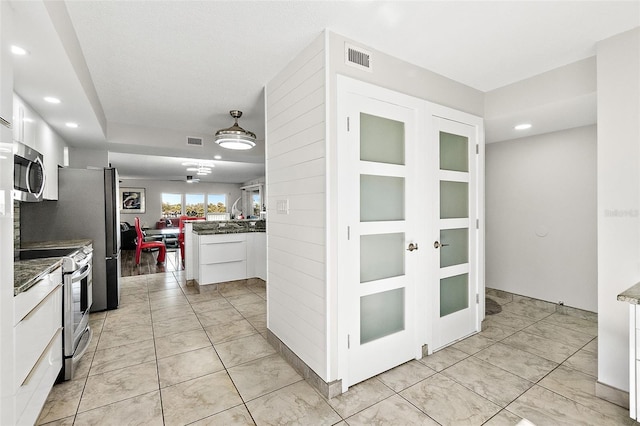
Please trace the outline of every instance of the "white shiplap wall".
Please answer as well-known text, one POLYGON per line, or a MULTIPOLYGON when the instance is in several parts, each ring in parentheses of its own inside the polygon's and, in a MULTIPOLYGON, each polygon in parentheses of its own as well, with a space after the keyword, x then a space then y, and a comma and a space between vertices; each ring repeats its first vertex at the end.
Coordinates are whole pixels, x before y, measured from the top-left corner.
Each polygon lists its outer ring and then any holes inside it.
POLYGON ((326 197, 325 178, 326 133, 325 42, 323 33, 266 86, 266 179, 268 190, 267 206, 268 216, 267 238, 268 254, 268 328, 323 379, 327 380, 326 271, 325 247, 326 239, 326 197), (277 206, 279 202, 288 202, 288 213, 278 213, 277 206))

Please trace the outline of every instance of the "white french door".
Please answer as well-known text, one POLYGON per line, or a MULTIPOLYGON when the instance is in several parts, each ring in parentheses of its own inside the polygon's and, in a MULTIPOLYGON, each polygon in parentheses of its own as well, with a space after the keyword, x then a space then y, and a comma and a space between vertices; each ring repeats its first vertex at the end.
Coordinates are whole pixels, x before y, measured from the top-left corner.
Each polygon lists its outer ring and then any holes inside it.
POLYGON ((478 263, 479 243, 477 227, 478 216, 477 147, 476 127, 434 116, 432 133, 433 147, 436 152, 432 157, 436 164, 432 166, 435 173, 433 192, 433 215, 435 219, 434 234, 430 249, 435 252, 433 270, 436 274, 430 280, 433 290, 429 293, 433 295, 432 338, 432 349, 436 350, 479 330, 479 312, 478 263))
POLYGON ((419 266, 417 232, 419 217, 416 198, 415 149, 420 133, 418 126, 419 114, 414 98, 396 94, 388 98, 382 90, 382 96, 347 93, 343 99, 347 122, 340 138, 341 146, 340 160, 344 161, 341 171, 340 192, 347 195, 340 198, 346 232, 339 261, 344 263, 342 267, 347 308, 348 368, 347 387, 355 384, 416 357, 420 346, 416 334, 416 285, 419 266))

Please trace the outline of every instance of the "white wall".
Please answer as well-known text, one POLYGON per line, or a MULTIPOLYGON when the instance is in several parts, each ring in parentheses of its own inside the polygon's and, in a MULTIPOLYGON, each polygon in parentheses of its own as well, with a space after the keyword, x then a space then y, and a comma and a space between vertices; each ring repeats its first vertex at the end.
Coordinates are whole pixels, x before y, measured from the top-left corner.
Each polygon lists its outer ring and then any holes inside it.
POLYGON ((596 127, 594 125, 486 145, 486 286, 555 303, 563 301, 565 305, 592 311, 597 311, 596 224, 596 127))
POLYGON ((231 204, 241 195, 240 184, 212 183, 207 183, 203 182, 196 184, 189 184, 185 182, 179 181, 142 180, 126 179, 121 179, 120 188, 126 187, 141 188, 145 188, 145 194, 146 208, 144 214, 121 214, 121 221, 130 223, 133 226, 135 216, 140 217, 141 225, 153 228, 161 216, 162 206, 162 193, 191 194, 227 194, 227 209, 231 209, 231 204))
POLYGON ((598 226, 598 381, 606 385, 623 390, 629 390, 628 310, 626 305, 616 300, 616 295, 640 281, 640 27, 597 43, 598 128, 598 202, 597 206, 598 226))
POLYGON ((79 168, 96 167, 100 168, 109 166, 108 153, 106 149, 99 150, 93 149, 87 149, 75 147, 69 148, 69 168, 79 168))
POLYGON ((325 263, 325 92, 325 55, 324 36, 320 36, 271 81, 266 87, 266 179, 268 190, 267 200, 268 300, 268 328, 314 371, 327 382, 327 311, 325 263), (288 203, 288 213, 278 213, 278 203, 288 203))

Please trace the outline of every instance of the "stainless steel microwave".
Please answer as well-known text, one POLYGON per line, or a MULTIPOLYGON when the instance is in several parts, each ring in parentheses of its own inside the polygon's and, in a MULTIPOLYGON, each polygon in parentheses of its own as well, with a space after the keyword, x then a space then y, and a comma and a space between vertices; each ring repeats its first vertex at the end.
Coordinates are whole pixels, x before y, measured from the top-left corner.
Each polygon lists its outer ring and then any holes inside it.
POLYGON ((13 145, 14 155, 14 182, 13 199, 21 201, 32 202, 42 201, 45 185, 45 171, 42 154, 35 150, 19 142, 14 141, 13 145))

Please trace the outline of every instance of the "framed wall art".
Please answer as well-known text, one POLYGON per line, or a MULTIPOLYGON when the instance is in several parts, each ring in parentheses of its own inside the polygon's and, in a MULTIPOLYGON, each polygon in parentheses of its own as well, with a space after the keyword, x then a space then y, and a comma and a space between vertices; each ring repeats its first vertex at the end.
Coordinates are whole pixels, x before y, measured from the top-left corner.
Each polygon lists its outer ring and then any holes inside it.
POLYGON ((126 188, 122 187, 124 188, 120 188, 120 205, 121 213, 128 214, 145 214, 145 188, 126 188))

